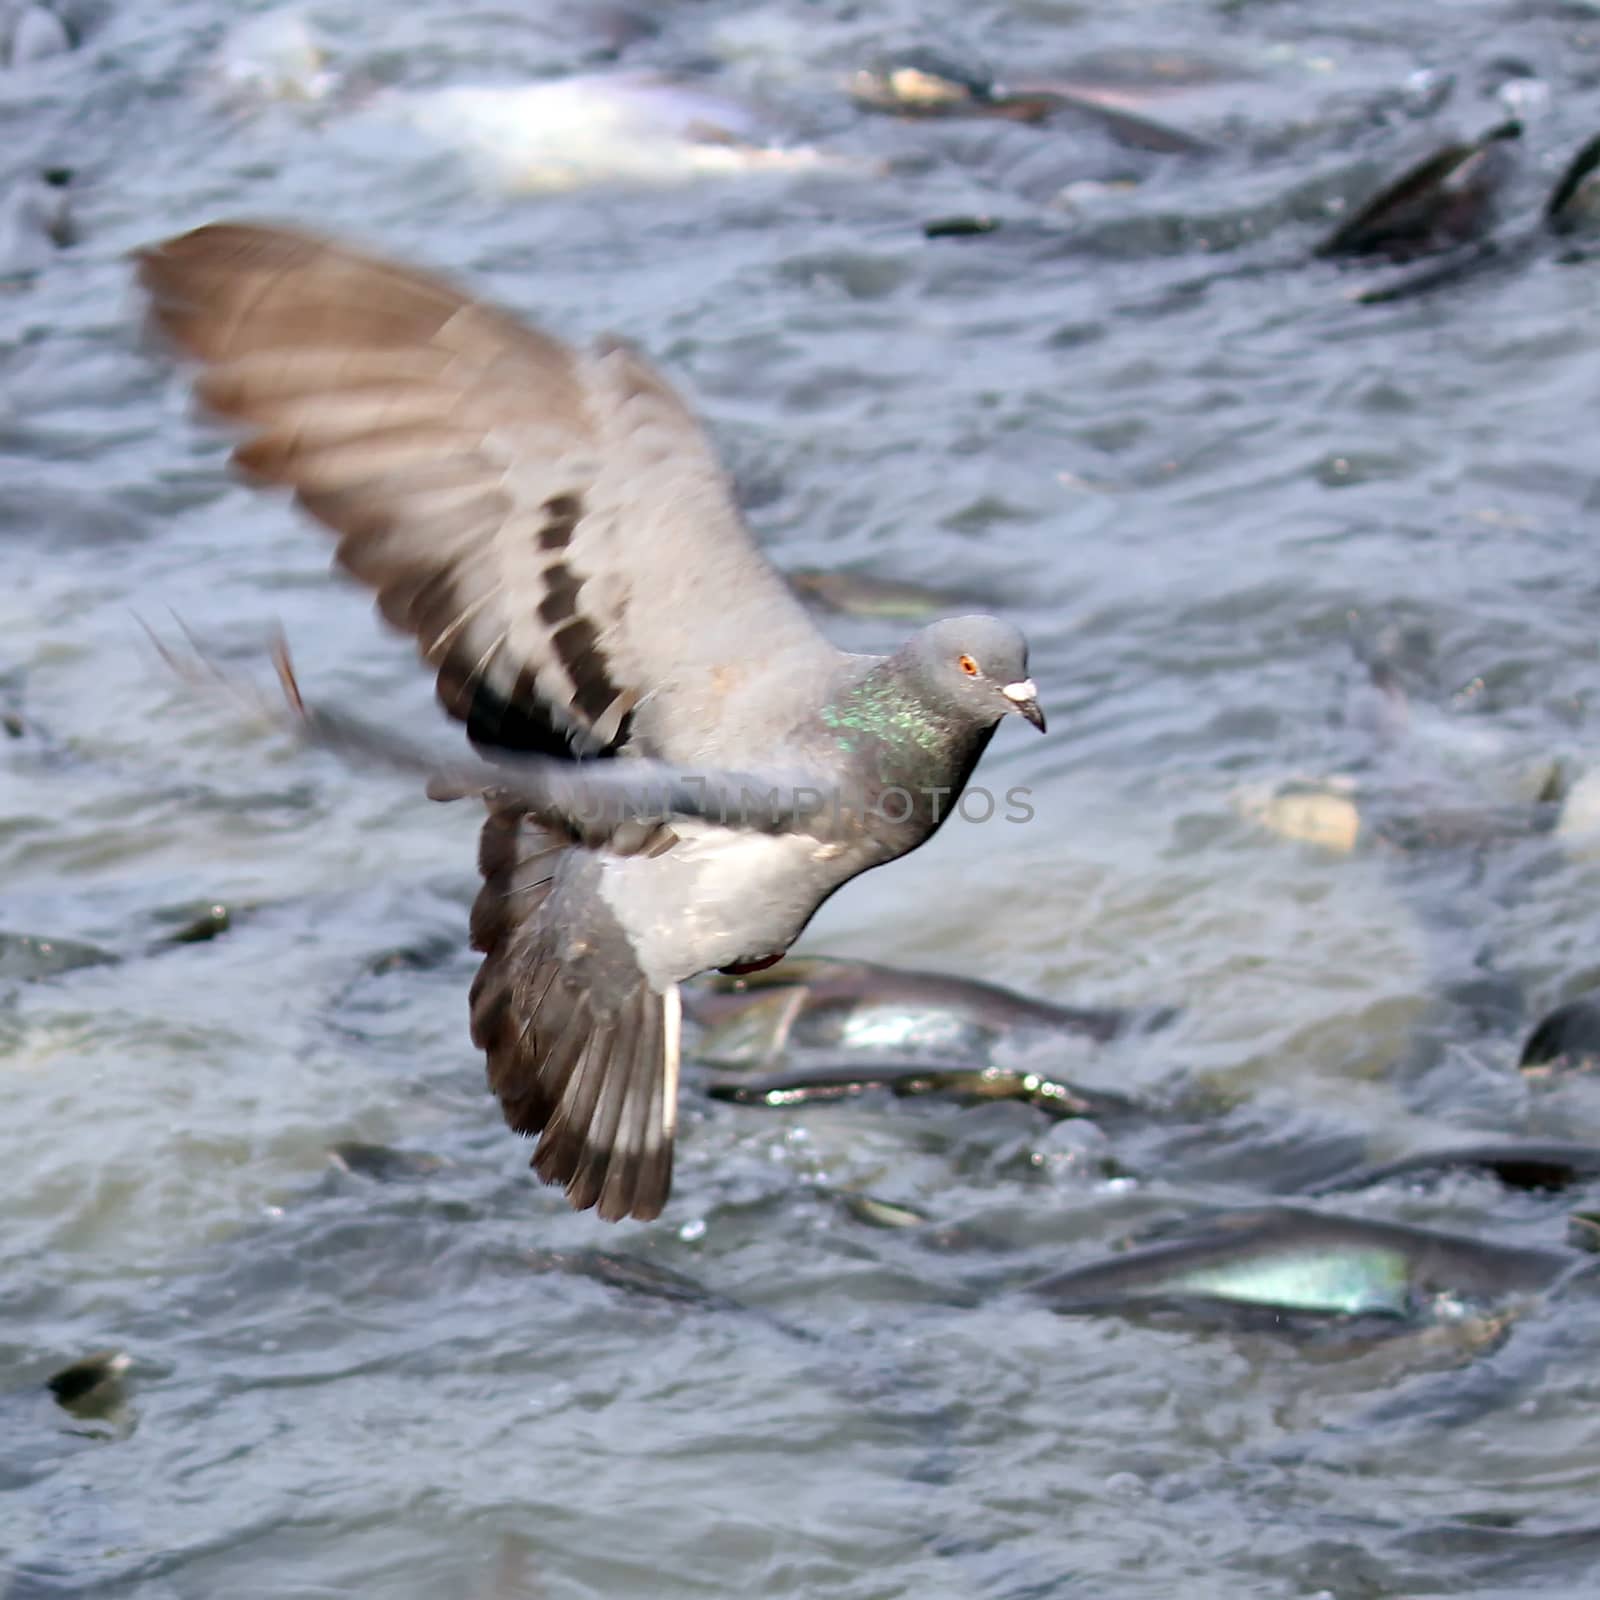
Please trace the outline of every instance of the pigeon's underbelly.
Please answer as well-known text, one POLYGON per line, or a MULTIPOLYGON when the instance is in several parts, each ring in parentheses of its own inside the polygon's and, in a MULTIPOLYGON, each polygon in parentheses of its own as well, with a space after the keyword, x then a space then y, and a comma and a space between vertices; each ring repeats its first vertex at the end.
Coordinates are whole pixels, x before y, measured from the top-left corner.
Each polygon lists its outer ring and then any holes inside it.
POLYGON ((706 970, 755 962, 783 953, 799 935, 824 898, 865 865, 837 846, 794 835, 729 834, 726 830, 674 823, 680 843, 660 857, 607 858, 600 877, 600 893, 630 937, 642 969, 653 985, 661 987, 706 970))

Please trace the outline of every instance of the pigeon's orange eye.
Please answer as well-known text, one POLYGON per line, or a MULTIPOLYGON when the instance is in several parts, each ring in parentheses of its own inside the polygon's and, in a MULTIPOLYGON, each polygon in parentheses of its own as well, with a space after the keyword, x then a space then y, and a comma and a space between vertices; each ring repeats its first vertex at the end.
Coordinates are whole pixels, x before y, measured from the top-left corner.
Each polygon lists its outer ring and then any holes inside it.
POLYGON ((966 654, 962 654, 958 659, 958 663, 962 671, 968 675, 975 676, 979 674, 979 667, 974 658, 966 654))

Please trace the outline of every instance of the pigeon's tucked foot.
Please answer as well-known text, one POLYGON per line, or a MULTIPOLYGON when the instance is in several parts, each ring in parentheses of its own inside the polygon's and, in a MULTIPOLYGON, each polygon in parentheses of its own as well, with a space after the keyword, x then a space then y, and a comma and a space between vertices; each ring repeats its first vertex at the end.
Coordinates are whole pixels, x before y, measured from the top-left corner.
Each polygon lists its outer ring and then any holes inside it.
POLYGON ((605 1221, 658 1217, 670 1192, 677 1101, 681 1007, 677 985, 654 989, 639 969, 625 936, 595 915, 563 915, 558 878, 587 857, 568 838, 537 826, 520 809, 492 811, 484 827, 480 852, 484 883, 473 913, 473 944, 486 955, 472 990, 473 1039, 487 1052, 489 1081, 513 1130, 540 1135, 532 1166, 545 1182, 562 1185, 574 1209, 596 1208, 605 1221))
POLYGON ((781 951, 761 958, 723 967, 717 970, 726 975, 733 976, 745 976, 771 968, 784 958, 786 951, 781 951))

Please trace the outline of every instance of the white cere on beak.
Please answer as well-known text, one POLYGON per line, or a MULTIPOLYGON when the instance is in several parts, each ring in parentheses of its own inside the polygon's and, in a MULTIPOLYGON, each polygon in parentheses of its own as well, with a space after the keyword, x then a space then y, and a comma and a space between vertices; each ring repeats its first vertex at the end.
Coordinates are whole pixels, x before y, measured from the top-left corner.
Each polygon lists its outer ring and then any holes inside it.
POLYGON ((1037 700, 1037 686, 1031 678, 1002 686, 1001 692, 1005 697, 1019 704, 1037 700))

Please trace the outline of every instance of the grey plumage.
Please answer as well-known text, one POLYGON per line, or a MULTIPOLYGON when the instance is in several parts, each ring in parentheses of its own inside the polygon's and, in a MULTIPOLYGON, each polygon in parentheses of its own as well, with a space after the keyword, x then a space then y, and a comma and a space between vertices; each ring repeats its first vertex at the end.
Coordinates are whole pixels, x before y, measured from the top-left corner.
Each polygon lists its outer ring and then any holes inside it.
MULTIPOLYGON (((234 459, 255 480, 291 487, 299 504, 339 535, 338 562, 375 589, 383 616, 416 637, 445 706, 483 756, 437 775, 436 791, 482 794, 488 805, 471 939, 485 957, 471 991, 472 1029, 511 1127, 540 1137, 535 1170, 608 1219, 657 1216, 669 1194, 677 1088, 680 981, 701 971, 775 960, 841 883, 922 843, 947 815, 1002 715, 1015 710, 1042 728, 1020 633, 992 617, 935 622, 887 658, 846 655, 832 648, 751 540, 708 442, 668 383, 627 346, 610 340, 582 353, 431 276, 286 228, 220 223, 150 248, 138 261, 157 327, 204 368, 197 387, 209 410, 249 430, 234 459)), ((313 733, 351 752, 417 771, 429 759, 395 736, 337 712, 308 712, 313 733)))

